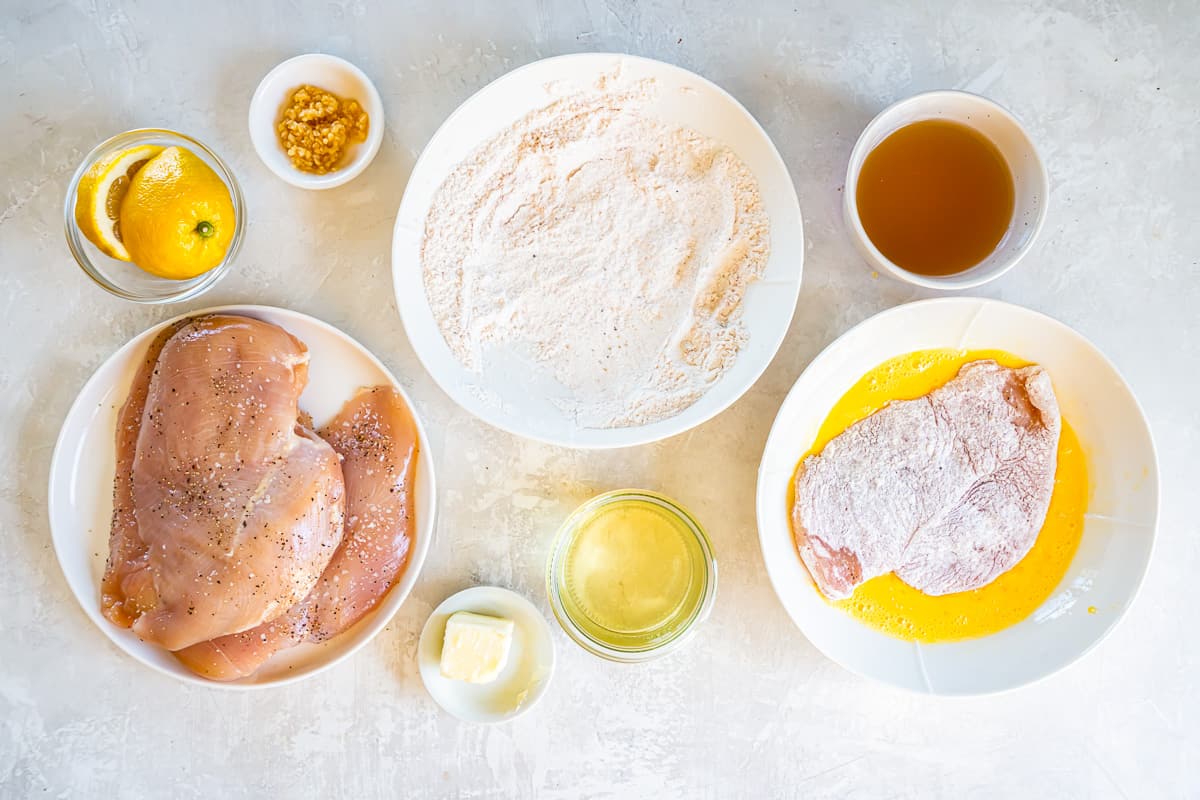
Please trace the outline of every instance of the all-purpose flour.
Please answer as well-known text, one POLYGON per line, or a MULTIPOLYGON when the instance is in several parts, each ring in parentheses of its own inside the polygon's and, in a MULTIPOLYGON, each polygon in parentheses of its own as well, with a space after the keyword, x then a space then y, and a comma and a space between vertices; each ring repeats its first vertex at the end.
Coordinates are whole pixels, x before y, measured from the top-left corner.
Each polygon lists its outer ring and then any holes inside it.
POLYGON ((524 117, 478 148, 451 173, 437 192, 425 224, 422 259, 425 289, 435 318, 450 349, 468 370, 482 372, 504 352, 504 364, 518 359, 563 387, 553 401, 583 427, 615 427, 643 424, 670 417, 695 402, 732 365, 747 337, 740 319, 744 290, 763 273, 769 250, 768 223, 753 174, 727 146, 694 132, 649 117, 650 87, 611 92, 602 87, 568 96, 524 117))

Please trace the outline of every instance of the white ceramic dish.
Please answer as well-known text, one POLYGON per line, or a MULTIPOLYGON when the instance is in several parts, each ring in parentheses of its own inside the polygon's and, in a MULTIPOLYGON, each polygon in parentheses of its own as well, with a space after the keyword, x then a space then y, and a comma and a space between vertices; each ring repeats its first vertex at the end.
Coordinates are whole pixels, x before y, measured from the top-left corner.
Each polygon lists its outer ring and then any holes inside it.
POLYGON ((361 174, 374 159, 382 143, 385 126, 384 108, 379 93, 365 73, 351 63, 332 55, 315 53, 297 56, 283 62, 270 71, 259 84, 251 100, 248 118, 250 137, 258 156, 269 169, 287 183, 303 189, 320 190, 341 186, 361 174), (349 147, 338 169, 323 175, 302 172, 293 165, 280 145, 276 129, 282 107, 292 91, 303 84, 314 85, 344 98, 357 100, 369 116, 368 138, 349 147))
MULTIPOLYGON (((322 644, 305 644, 276 654, 252 677, 224 684, 200 678, 181 665, 170 653, 107 621, 100 611, 100 584, 107 554, 115 453, 114 438, 117 413, 148 344, 170 319, 138 335, 105 361, 80 391, 63 424, 52 459, 49 483, 49 513, 53 543, 67 581, 84 611, 113 643, 145 666, 192 684, 245 689, 280 685, 300 680, 347 658, 380 632, 407 597, 418 577, 433 537, 436 500, 434 471, 428 438, 410 398, 404 395, 418 427, 419 442, 415 501, 416 545, 405 573, 377 610, 346 632, 322 644)), ((403 389, 386 368, 360 344, 334 327, 301 313, 271 307, 247 305, 213 308, 182 315, 174 319, 215 312, 242 314, 277 324, 300 338, 310 350, 309 382, 300 401, 318 426, 332 417, 360 386, 390 384, 403 394, 403 389)))
POLYGON ((851 153, 843 190, 843 216, 851 238, 866 261, 875 269, 912 284, 934 289, 959 290, 980 286, 998 278, 1016 265, 1031 249, 1044 223, 1049 191, 1048 175, 1031 139, 1019 121, 1007 110, 990 100, 968 92, 945 90, 919 94, 896 103, 883 110, 865 128, 851 153), (962 123, 979 131, 997 147, 1007 162, 1014 181, 1014 211, 1008 230, 991 254, 978 264, 960 273, 943 276, 920 275, 902 268, 883 255, 867 235, 857 212, 857 184, 862 166, 869 153, 898 128, 926 119, 939 119, 962 123))
POLYGON ((483 723, 505 722, 527 712, 541 699, 548 687, 555 668, 555 652, 550 628, 545 618, 531 602, 512 591, 497 587, 478 586, 461 591, 442 602, 429 617, 421 633, 418 651, 419 670, 423 683, 436 702, 451 715, 468 722, 483 723), (477 685, 442 677, 440 670, 440 661, 447 619, 457 611, 467 611, 510 619, 514 621, 514 634, 507 664, 495 682, 477 685))
POLYGON ((764 130, 735 99, 714 84, 681 68, 643 58, 609 54, 578 54, 547 59, 524 66, 491 83, 460 106, 431 139, 414 168, 400 206, 394 230, 392 265, 397 304, 408 336, 418 356, 440 387, 464 408, 494 426, 522 436, 571 447, 590 448, 633 446, 678 434, 708 420, 736 401, 760 376, 774 356, 790 324, 799 291, 804 250, 801 216, 795 189, 782 160, 764 130), (599 76, 619 73, 619 80, 653 79, 661 94, 654 108, 663 120, 692 128, 729 145, 755 174, 770 221, 771 254, 763 278, 746 292, 744 318, 750 337, 733 367, 698 402, 675 416, 646 426, 606 429, 582 428, 550 400, 546 387, 532 381, 530 369, 494 369, 481 376, 467 371, 450 351, 434 319, 425 294, 420 256, 425 221, 433 196, 449 173, 477 146, 514 121, 564 95, 593 85, 599 76))
POLYGON ((1159 504, 1157 462, 1150 429, 1138 402, 1113 365, 1084 337, 1061 323, 1030 310, 996 301, 971 298, 944 298, 907 304, 878 314, 850 330, 822 352, 800 376, 778 413, 761 461, 757 490, 757 511, 760 541, 771 582, 791 617, 811 642, 831 659, 856 673, 913 691, 945 695, 983 694, 1013 688, 1041 679, 1073 663, 1098 644, 1125 613, 1139 589, 1151 555, 1159 504), (1050 372, 1063 415, 1078 435, 1087 458, 1090 497, 1081 544, 1066 575, 1049 599, 1027 619, 990 637, 925 646, 892 638, 863 625, 821 599, 797 554, 788 518, 787 493, 796 467, 834 403, 867 371, 894 356, 929 348, 1002 349, 1043 365, 1050 372))

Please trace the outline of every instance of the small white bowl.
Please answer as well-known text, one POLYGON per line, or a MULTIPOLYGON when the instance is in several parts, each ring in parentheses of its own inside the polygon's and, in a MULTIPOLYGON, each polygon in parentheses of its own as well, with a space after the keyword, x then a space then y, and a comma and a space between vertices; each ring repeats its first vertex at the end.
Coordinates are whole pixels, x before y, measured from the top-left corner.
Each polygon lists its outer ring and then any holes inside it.
POLYGON ((314 53, 297 56, 283 62, 270 71, 259 84, 251 100, 249 111, 249 132, 256 152, 265 165, 280 178, 291 185, 308 190, 323 190, 343 185, 362 173, 375 157, 382 142, 385 123, 382 100, 375 86, 361 70, 345 60, 331 55, 314 53), (294 166, 279 143, 276 127, 283 107, 291 92, 303 84, 313 85, 344 98, 357 100, 369 116, 367 141, 354 143, 349 147, 338 169, 323 175, 304 172, 294 166))
POLYGON ((1031 248, 1044 222, 1049 189, 1047 173, 1032 141, 1019 121, 1007 110, 990 100, 968 92, 945 90, 919 94, 893 104, 877 115, 865 128, 851 153, 843 191, 843 210, 846 226, 858 250, 873 268, 914 285, 943 290, 960 290, 976 287, 998 278, 1017 264, 1031 248), (857 211, 857 184, 862 166, 869 153, 896 130, 912 123, 931 119, 942 119, 967 125, 987 137, 998 149, 1007 163, 1014 181, 1014 211, 1008 230, 988 257, 964 271, 952 275, 936 276, 916 274, 899 266, 884 256, 867 235, 857 211))
POLYGON ((421 633, 418 651, 419 673, 428 692, 444 710, 463 721, 490 724, 508 721, 525 713, 539 701, 548 687, 555 668, 555 652, 550 628, 545 618, 533 604, 515 592, 498 587, 478 586, 461 591, 442 602, 429 617, 421 633), (489 684, 472 684, 446 678, 440 673, 440 661, 447 619, 459 610, 511 619, 514 623, 514 634, 507 664, 497 679, 489 684))

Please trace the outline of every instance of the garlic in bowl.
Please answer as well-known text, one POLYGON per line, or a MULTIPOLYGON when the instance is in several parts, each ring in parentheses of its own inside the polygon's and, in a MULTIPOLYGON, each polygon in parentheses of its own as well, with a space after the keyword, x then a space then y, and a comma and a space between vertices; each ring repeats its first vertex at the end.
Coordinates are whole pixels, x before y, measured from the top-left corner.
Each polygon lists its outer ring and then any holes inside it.
POLYGON ((318 190, 344 185, 365 170, 377 153, 382 142, 385 123, 382 102, 374 85, 360 69, 336 56, 315 53, 297 56, 278 65, 261 81, 252 98, 249 113, 249 131, 255 150, 265 165, 285 182, 303 189, 318 190))

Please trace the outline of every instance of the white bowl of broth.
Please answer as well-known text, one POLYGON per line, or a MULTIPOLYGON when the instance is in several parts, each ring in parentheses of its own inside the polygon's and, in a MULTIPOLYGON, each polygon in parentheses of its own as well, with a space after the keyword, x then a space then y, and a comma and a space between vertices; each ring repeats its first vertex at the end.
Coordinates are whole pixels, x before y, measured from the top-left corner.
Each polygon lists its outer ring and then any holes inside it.
POLYGON ((843 195, 843 210, 848 231, 865 260, 875 269, 912 284, 944 290, 970 289, 996 279, 1016 265, 1031 249, 1044 221, 1049 188, 1046 170, 1026 130, 1010 112, 990 100, 970 93, 950 90, 923 93, 895 103, 876 116, 860 136, 850 158, 843 195))

